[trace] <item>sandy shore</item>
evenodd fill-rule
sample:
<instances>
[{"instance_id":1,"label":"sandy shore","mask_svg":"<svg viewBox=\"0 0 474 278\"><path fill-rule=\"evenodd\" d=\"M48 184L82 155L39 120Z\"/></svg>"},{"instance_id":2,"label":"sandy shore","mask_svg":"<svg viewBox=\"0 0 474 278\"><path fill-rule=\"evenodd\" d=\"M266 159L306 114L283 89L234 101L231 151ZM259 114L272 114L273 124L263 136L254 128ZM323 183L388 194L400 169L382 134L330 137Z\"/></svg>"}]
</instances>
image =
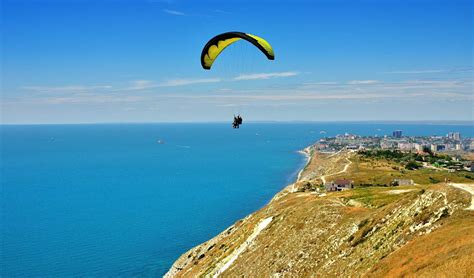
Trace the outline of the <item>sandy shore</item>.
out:
<instances>
[{"instance_id":1,"label":"sandy shore","mask_svg":"<svg viewBox=\"0 0 474 278\"><path fill-rule=\"evenodd\" d=\"M298 153L303 154L306 158L306 162L304 166L302 168L298 173L296 181L300 181L301 179L302 174L305 169L309 164L311 162L312 156L311 158L311 153L313 146L314 145L310 145L302 150L298 151Z\"/></svg>"}]
</instances>

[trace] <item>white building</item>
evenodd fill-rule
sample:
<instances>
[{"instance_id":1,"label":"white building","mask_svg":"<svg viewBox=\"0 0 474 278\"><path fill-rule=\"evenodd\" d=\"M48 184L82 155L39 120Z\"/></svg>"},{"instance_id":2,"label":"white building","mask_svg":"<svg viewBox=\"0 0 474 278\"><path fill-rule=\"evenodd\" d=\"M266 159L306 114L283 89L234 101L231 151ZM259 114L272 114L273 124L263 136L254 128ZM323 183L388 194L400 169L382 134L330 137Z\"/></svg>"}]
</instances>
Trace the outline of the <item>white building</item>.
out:
<instances>
[{"instance_id":1,"label":"white building","mask_svg":"<svg viewBox=\"0 0 474 278\"><path fill-rule=\"evenodd\" d=\"M414 149L414 144L412 143L403 142L399 142L398 145L398 149L402 151L410 151Z\"/></svg>"},{"instance_id":2,"label":"white building","mask_svg":"<svg viewBox=\"0 0 474 278\"><path fill-rule=\"evenodd\" d=\"M449 132L447 135L448 138L453 140L460 141L461 139L461 137L460 132Z\"/></svg>"},{"instance_id":3,"label":"white building","mask_svg":"<svg viewBox=\"0 0 474 278\"><path fill-rule=\"evenodd\" d=\"M401 186L406 185L414 185L414 181L411 179L395 179L392 181L392 185L396 185L397 187L397 185Z\"/></svg>"},{"instance_id":4,"label":"white building","mask_svg":"<svg viewBox=\"0 0 474 278\"><path fill-rule=\"evenodd\" d=\"M414 147L415 150L420 152L424 150L425 145L417 143L416 144L415 142Z\"/></svg>"},{"instance_id":5,"label":"white building","mask_svg":"<svg viewBox=\"0 0 474 278\"><path fill-rule=\"evenodd\" d=\"M325 183L326 192L327 191L340 191L352 189L354 188L353 182L351 180L343 179L339 179L337 180Z\"/></svg>"}]
</instances>

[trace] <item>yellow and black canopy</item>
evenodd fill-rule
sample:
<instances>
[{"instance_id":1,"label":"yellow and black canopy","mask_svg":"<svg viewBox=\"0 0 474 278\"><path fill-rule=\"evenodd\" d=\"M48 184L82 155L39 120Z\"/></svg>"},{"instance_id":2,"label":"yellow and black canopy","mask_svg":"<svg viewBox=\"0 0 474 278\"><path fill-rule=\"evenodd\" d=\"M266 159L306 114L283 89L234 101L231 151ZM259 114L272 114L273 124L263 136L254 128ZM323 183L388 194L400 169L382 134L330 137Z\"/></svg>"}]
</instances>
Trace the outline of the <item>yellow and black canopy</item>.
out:
<instances>
[{"instance_id":1,"label":"yellow and black canopy","mask_svg":"<svg viewBox=\"0 0 474 278\"><path fill-rule=\"evenodd\" d=\"M239 40L243 39L251 43L261 50L269 60L274 60L274 54L273 49L269 43L265 40L257 36L245 33L239 32L228 32L216 36L211 39L205 46L202 51L201 58L201 64L203 68L209 70L217 57L226 47Z\"/></svg>"}]
</instances>

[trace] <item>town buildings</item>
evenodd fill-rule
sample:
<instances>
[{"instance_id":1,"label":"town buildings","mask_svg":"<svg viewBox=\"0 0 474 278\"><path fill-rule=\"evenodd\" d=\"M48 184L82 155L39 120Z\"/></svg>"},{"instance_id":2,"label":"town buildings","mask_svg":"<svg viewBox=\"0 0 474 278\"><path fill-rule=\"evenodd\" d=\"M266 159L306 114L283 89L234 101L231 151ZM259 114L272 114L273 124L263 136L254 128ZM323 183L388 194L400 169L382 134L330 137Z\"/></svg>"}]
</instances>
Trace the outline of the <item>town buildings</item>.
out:
<instances>
[{"instance_id":1,"label":"town buildings","mask_svg":"<svg viewBox=\"0 0 474 278\"><path fill-rule=\"evenodd\" d=\"M401 138L402 136L402 130L396 130L392 132L392 137L397 138Z\"/></svg>"},{"instance_id":2,"label":"town buildings","mask_svg":"<svg viewBox=\"0 0 474 278\"><path fill-rule=\"evenodd\" d=\"M401 130L397 130L393 132L393 136L385 136L381 137L377 136L360 136L346 133L346 134L333 137L322 138L316 147L322 151L337 151L343 149L359 150L362 149L371 149L398 150L405 152L417 152L421 153L427 150L434 152L465 151L474 151L474 138L462 138L460 132L451 132L444 136L402 136Z\"/></svg>"}]
</instances>

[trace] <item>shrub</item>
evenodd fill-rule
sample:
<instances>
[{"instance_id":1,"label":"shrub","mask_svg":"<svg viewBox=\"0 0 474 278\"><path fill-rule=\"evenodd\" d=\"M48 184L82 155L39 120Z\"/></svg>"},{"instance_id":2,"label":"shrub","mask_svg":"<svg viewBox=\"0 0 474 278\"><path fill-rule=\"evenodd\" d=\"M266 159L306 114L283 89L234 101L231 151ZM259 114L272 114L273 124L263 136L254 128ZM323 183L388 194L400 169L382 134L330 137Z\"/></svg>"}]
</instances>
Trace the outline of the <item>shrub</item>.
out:
<instances>
[{"instance_id":1,"label":"shrub","mask_svg":"<svg viewBox=\"0 0 474 278\"><path fill-rule=\"evenodd\" d=\"M435 184L440 182L441 181L437 179L432 177L429 177L430 183L431 183Z\"/></svg>"},{"instance_id":2,"label":"shrub","mask_svg":"<svg viewBox=\"0 0 474 278\"><path fill-rule=\"evenodd\" d=\"M413 160L412 160L408 162L405 166L406 169L411 170L415 170L421 167L421 164Z\"/></svg>"}]
</instances>

